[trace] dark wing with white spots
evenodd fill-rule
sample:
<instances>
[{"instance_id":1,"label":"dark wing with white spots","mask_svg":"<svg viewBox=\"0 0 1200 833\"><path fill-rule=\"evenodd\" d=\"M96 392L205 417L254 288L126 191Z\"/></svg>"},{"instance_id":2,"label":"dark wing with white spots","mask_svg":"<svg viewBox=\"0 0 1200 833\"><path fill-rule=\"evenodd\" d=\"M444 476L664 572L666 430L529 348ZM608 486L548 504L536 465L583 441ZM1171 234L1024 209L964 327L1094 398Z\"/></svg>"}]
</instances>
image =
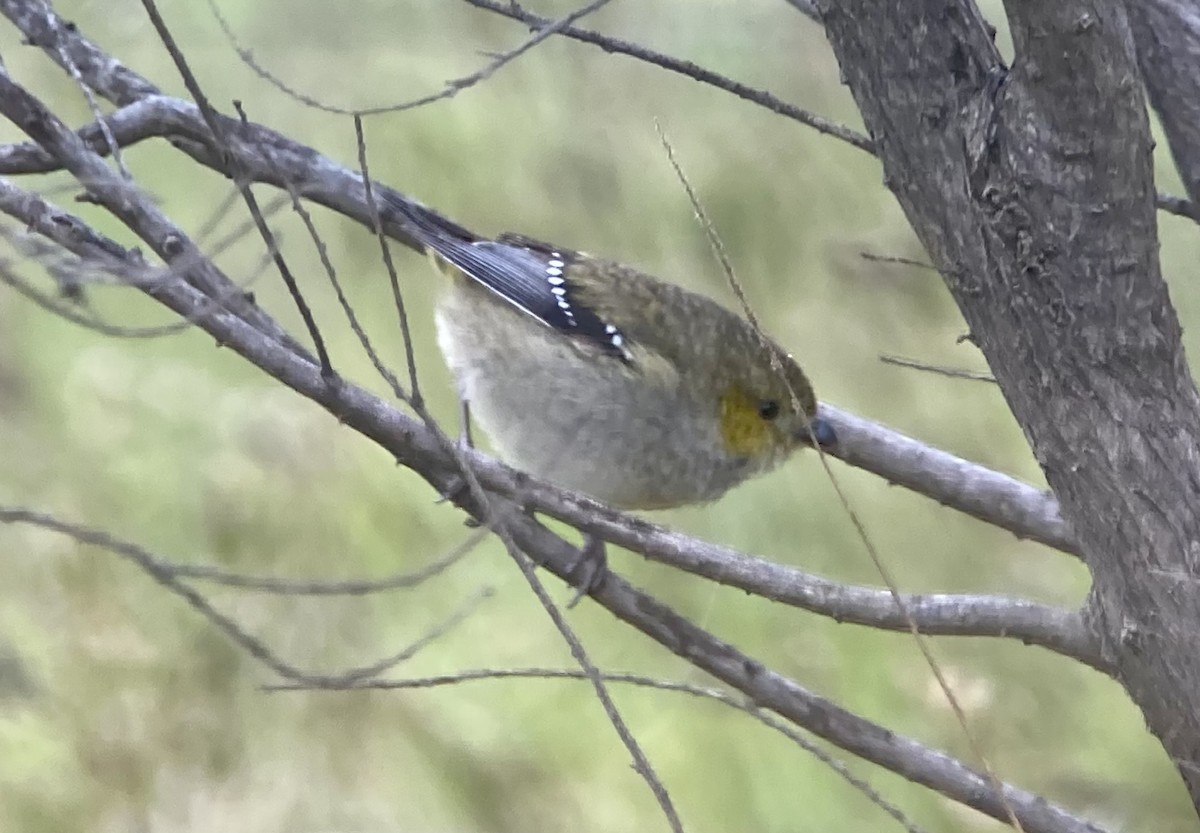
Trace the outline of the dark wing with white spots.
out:
<instances>
[{"instance_id":1,"label":"dark wing with white spots","mask_svg":"<svg viewBox=\"0 0 1200 833\"><path fill-rule=\"evenodd\" d=\"M487 240L465 241L438 236L426 240L427 245L442 259L519 309L559 332L594 344L604 352L622 359L629 358L617 329L575 298L571 275L573 266L584 256L569 250L560 250L526 238L510 235L494 241Z\"/></svg>"}]
</instances>

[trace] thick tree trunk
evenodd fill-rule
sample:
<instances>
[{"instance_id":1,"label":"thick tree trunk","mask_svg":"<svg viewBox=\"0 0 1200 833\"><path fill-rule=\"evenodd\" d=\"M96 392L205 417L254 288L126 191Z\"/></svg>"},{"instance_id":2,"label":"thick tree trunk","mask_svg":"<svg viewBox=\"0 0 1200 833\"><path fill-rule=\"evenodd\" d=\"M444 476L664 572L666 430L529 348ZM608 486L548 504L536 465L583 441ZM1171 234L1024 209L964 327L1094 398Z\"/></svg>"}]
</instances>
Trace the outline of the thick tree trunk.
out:
<instances>
[{"instance_id":1,"label":"thick tree trunk","mask_svg":"<svg viewBox=\"0 0 1200 833\"><path fill-rule=\"evenodd\" d=\"M1087 2L1012 0L1006 3L1017 56L1011 73L1003 67L987 27L970 0L929 0L900 4L878 0L820 0L826 31L882 159L887 180L957 301L1079 540L1095 583L1087 614L1121 680L1172 758L1200 807L1200 404L1180 343L1180 327L1159 270L1150 132L1129 23L1121 0Z\"/></svg>"}]
</instances>

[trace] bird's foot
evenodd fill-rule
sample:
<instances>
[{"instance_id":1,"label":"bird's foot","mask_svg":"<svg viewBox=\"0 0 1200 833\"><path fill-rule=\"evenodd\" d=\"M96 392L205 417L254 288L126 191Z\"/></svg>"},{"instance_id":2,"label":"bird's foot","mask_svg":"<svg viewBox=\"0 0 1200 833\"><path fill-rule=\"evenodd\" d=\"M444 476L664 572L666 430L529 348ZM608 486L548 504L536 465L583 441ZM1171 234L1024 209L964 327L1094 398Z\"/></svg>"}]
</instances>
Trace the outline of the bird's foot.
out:
<instances>
[{"instance_id":1,"label":"bird's foot","mask_svg":"<svg viewBox=\"0 0 1200 833\"><path fill-rule=\"evenodd\" d=\"M451 477L435 501L435 505L440 505L448 502L453 503L462 496L468 487L466 479L461 474L456 474Z\"/></svg>"},{"instance_id":2,"label":"bird's foot","mask_svg":"<svg viewBox=\"0 0 1200 833\"><path fill-rule=\"evenodd\" d=\"M460 448L467 449L474 449L474 444L469 401L465 399L460 399L459 404L460 436L458 441Z\"/></svg>"},{"instance_id":3,"label":"bird's foot","mask_svg":"<svg viewBox=\"0 0 1200 833\"><path fill-rule=\"evenodd\" d=\"M606 548L603 540L589 533L585 533L583 544L576 559L569 572L571 582L575 589L575 593L567 605L568 609L574 608L583 597L589 595L602 586L608 574Z\"/></svg>"},{"instance_id":4,"label":"bird's foot","mask_svg":"<svg viewBox=\"0 0 1200 833\"><path fill-rule=\"evenodd\" d=\"M459 399L460 432L457 442L459 450L467 450L475 448L472 435L469 402L464 399ZM455 502L457 498L461 497L469 485L464 475L454 475L435 502L435 506L448 502Z\"/></svg>"}]
</instances>

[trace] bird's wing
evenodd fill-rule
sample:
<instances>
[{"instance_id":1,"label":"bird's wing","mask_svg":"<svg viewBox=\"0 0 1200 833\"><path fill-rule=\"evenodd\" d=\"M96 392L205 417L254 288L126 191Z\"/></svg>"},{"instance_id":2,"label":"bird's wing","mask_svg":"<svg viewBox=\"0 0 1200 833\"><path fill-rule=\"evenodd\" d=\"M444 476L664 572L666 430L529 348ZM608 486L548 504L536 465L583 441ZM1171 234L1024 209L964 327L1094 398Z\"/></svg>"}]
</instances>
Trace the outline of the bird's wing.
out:
<instances>
[{"instance_id":1,"label":"bird's wing","mask_svg":"<svg viewBox=\"0 0 1200 833\"><path fill-rule=\"evenodd\" d=\"M606 354L622 359L629 357L622 335L616 327L605 321L593 310L579 301L571 271L586 267L587 256L517 235L506 235L496 240L467 241L438 237L428 240L427 244L441 259L517 308L558 332L593 345Z\"/></svg>"}]
</instances>

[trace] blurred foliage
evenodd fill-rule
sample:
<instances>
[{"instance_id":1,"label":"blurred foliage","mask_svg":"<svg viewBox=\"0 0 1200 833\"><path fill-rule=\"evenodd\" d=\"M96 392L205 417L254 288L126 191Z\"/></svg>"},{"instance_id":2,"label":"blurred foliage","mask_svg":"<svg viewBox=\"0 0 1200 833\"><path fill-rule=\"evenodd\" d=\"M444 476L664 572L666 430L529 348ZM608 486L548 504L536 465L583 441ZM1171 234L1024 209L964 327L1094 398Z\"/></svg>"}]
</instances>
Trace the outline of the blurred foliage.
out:
<instances>
[{"instance_id":1,"label":"blurred foliage","mask_svg":"<svg viewBox=\"0 0 1200 833\"><path fill-rule=\"evenodd\" d=\"M0 528L0 830L339 830L622 831L665 827L586 684L566 682L485 682L413 693L262 693L272 675L127 563L33 528ZM723 93L587 46L551 39L480 86L433 106L367 121L373 174L483 231L518 230L627 261L728 301L730 294L654 132L659 118L713 218L766 327L804 363L823 398L1034 482L1040 474L996 389L880 364L881 352L982 370L979 354L955 340L965 327L933 271L867 262L860 252L923 258L871 157ZM0 297L0 498L94 524L179 560L285 577L368 577L421 567L464 538L461 518L381 452L195 331L160 340L109 340L54 319L7 290ZM1165 832L1195 829L1175 772L1120 688L1100 675L1021 644L941 639L935 647L998 774L1117 827ZM417 591L348 599L282 599L206 587L214 601L298 665L328 672L372 661L415 639L484 584L498 592L466 623L397 671L407 677L469 668L572 664L568 652L503 551L492 542ZM453 2L217 1L244 45L288 85L343 108L388 104L425 94L521 40L523 28ZM666 694L618 688L615 695L693 831L861 831L898 828L821 763L737 712ZM967 756L965 741L910 638L833 623L612 552L613 566L705 626L820 693L930 744ZM614 3L587 23L710 67L852 125L857 116L819 31L781 0ZM1088 580L1077 563L835 463L835 472L905 589L1015 593L1071 607L1083 600ZM716 505L655 517L688 532L850 582L880 582L814 455L802 456L777 473L744 486ZM202 2L161 0L162 9L214 103L244 102L249 115L355 167L352 122L296 103L242 64ZM374 240L364 229L317 209L324 239L377 346L399 367L402 347ZM135 1L60 0L58 10L139 72L176 94L183 87ZM192 232L204 226L230 186L159 142L127 151L132 170ZM585 601L570 618L600 666L705 682L697 672ZM288 210L275 221L343 372L384 392L337 310L310 241ZM453 421L455 398L433 342L430 309L437 281L417 256L397 251L424 380L436 413ZM990 830L999 825L856 760L850 764L930 831ZM63 73L1 26L7 69L81 123L88 107ZM96 286L89 301L120 323L162 323L165 313L127 291ZM1164 217L1161 249L1169 277L1196 258L1192 225ZM262 244L249 236L220 254L221 265L241 280L258 274ZM259 300L297 333L300 324L274 273L253 279ZM1200 293L1186 280L1173 288L1186 327L1200 316ZM113 221L59 192L56 198L127 240ZM245 221L239 203L222 218L218 237ZM1161 146L1164 187L1174 183Z\"/></svg>"}]
</instances>

